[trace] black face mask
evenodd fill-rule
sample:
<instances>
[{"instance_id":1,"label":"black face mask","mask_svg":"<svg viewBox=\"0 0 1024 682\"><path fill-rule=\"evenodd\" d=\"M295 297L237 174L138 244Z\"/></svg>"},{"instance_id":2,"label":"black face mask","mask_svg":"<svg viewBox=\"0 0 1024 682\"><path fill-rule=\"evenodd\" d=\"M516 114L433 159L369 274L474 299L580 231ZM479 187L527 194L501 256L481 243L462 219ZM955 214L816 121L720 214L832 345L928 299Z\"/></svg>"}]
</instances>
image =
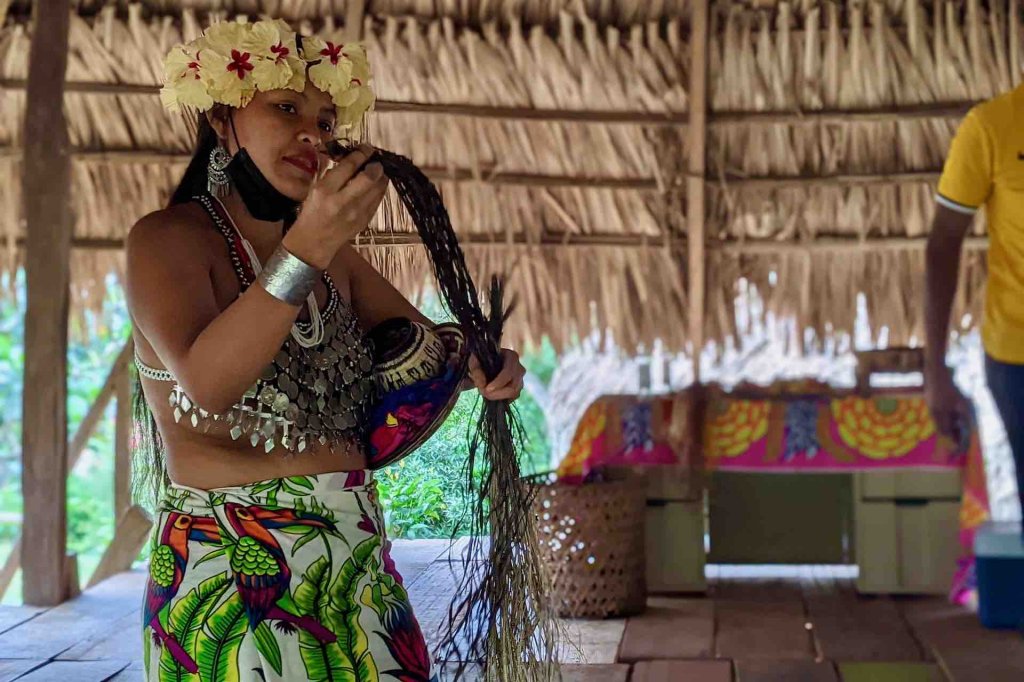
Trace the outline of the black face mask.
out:
<instances>
[{"instance_id":1,"label":"black face mask","mask_svg":"<svg viewBox=\"0 0 1024 682\"><path fill-rule=\"evenodd\" d=\"M286 228L294 222L300 203L278 191L259 169L248 153L238 142L237 134L231 121L232 128L238 149L225 169L234 189L239 195L251 215L258 220L273 222L284 221Z\"/></svg>"}]
</instances>

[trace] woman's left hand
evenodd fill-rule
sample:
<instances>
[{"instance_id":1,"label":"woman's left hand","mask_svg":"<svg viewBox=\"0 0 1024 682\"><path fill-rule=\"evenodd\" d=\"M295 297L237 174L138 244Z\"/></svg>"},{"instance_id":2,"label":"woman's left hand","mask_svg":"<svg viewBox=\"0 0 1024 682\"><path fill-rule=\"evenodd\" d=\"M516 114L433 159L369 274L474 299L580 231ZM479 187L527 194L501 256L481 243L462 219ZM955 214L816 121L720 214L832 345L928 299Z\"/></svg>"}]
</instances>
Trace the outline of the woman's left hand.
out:
<instances>
[{"instance_id":1,"label":"woman's left hand","mask_svg":"<svg viewBox=\"0 0 1024 682\"><path fill-rule=\"evenodd\" d=\"M502 349L503 366L498 375L489 384L476 356L470 356L469 363L469 379L473 386L477 388L485 399L491 401L515 401L523 391L526 369L522 364L518 354L510 349Z\"/></svg>"}]
</instances>

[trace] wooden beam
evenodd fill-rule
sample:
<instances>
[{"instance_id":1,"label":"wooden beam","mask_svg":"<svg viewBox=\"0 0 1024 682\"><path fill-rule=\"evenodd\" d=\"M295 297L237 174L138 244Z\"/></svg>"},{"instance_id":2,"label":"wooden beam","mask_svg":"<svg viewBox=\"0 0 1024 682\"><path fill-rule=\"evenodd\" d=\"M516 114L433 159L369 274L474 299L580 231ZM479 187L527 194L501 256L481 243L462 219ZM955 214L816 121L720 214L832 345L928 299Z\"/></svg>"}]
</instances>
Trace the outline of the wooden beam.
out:
<instances>
[{"instance_id":1,"label":"wooden beam","mask_svg":"<svg viewBox=\"0 0 1024 682\"><path fill-rule=\"evenodd\" d=\"M893 237L864 239L838 238L819 238L809 241L782 242L759 240L709 243L709 249L727 254L752 256L783 255L794 253L855 252L868 253L923 250L927 244L927 236L919 237ZM963 247L967 251L983 251L988 249L988 237L967 237Z\"/></svg>"},{"instance_id":2,"label":"wooden beam","mask_svg":"<svg viewBox=\"0 0 1024 682\"><path fill-rule=\"evenodd\" d=\"M362 41L364 19L365 15L365 0L347 0L344 29L345 33L345 39L348 41Z\"/></svg>"},{"instance_id":3,"label":"wooden beam","mask_svg":"<svg viewBox=\"0 0 1024 682\"><path fill-rule=\"evenodd\" d=\"M103 385L79 426L67 449L67 471L72 471L96 428L102 418L111 399L117 396L119 402L116 429L118 436L115 455L115 514L119 517L123 509L118 509L118 486L127 487L130 496L130 455L128 451L128 440L131 423L130 405L121 413L121 391L127 391L128 364L132 357L133 343L130 338L118 355ZM18 534L11 551L0 570L0 599L2 599L21 563L20 549L22 544L22 535ZM118 462L128 461L128 472L118 472ZM131 504L129 496L127 504Z\"/></svg>"},{"instance_id":4,"label":"wooden beam","mask_svg":"<svg viewBox=\"0 0 1024 682\"><path fill-rule=\"evenodd\" d=\"M118 374L117 385L117 414L114 425L114 517L117 518L131 507L131 437L132 421L131 398L131 376L127 362ZM133 345L129 340L128 345Z\"/></svg>"},{"instance_id":5,"label":"wooden beam","mask_svg":"<svg viewBox=\"0 0 1024 682\"><path fill-rule=\"evenodd\" d=\"M37 0L34 9L24 124L25 158L22 164L22 181L27 239L26 275L27 295L23 413L22 489L24 504L23 534L32 541L21 545L21 556L24 567L23 598L26 604L45 606L57 605L69 597L70 582L66 538L67 425L66 420L67 378L66 374L71 242L73 223L70 200L70 145L63 107L71 0Z\"/></svg>"},{"instance_id":6,"label":"wooden beam","mask_svg":"<svg viewBox=\"0 0 1024 682\"><path fill-rule=\"evenodd\" d=\"M126 360L120 367L116 376L116 390L115 442L114 465L114 517L116 521L132 504L131 495L131 435L133 420L131 398L130 361L135 347L131 337L125 347Z\"/></svg>"},{"instance_id":7,"label":"wooden beam","mask_svg":"<svg viewBox=\"0 0 1024 682\"><path fill-rule=\"evenodd\" d=\"M788 252L814 251L866 251L920 250L926 246L927 237L893 237L860 238L823 237L807 241L737 240L733 241L708 241L705 246L706 250L733 254L754 255L784 254ZM567 239L558 235L546 235L540 238L522 235L514 235L508 238L488 235L466 235L460 238L460 244L469 247L495 246L500 247L590 248L664 248L666 244L664 237L641 238L634 235L595 235L573 235ZM371 240L364 235L352 245L362 249L418 246L422 243L417 233L400 233L392 235L377 235ZM74 238L73 248L87 250L122 250L123 240L115 238ZM987 250L988 237L968 237L963 246L968 251ZM685 248L686 238L671 238L667 245L674 248ZM17 238L16 246L24 246L24 238Z\"/></svg>"},{"instance_id":8,"label":"wooden beam","mask_svg":"<svg viewBox=\"0 0 1024 682\"><path fill-rule=\"evenodd\" d=\"M21 536L19 535L12 544L9 554L0 568L0 600L4 597L9 587L21 564Z\"/></svg>"},{"instance_id":9,"label":"wooden beam","mask_svg":"<svg viewBox=\"0 0 1024 682\"><path fill-rule=\"evenodd\" d=\"M132 346L130 340L122 349L115 360L107 376L103 385L79 426L68 448L68 465L69 471L74 467L103 417L107 407L117 394L121 377L128 371L128 364L132 356Z\"/></svg>"},{"instance_id":10,"label":"wooden beam","mask_svg":"<svg viewBox=\"0 0 1024 682\"><path fill-rule=\"evenodd\" d=\"M689 115L686 111L656 112L587 109L581 110L536 108L532 107L415 102L392 100L378 100L375 105L375 113L409 113L499 120L684 128L689 124ZM755 124L768 125L773 124L883 122L928 119L961 118L977 101L968 101L931 103L869 108L774 111L712 111L707 113L707 125L713 129ZM78 81L66 83L66 91L82 94L140 96L157 96L161 86ZM26 81L18 79L0 79L0 89L24 90Z\"/></svg>"},{"instance_id":11,"label":"wooden beam","mask_svg":"<svg viewBox=\"0 0 1024 682\"><path fill-rule=\"evenodd\" d=\"M691 346L694 383L700 381L700 359L705 337L705 265L706 261L705 240L705 191L707 124L708 19L709 0L691 0L691 10L689 106L690 111L687 135L688 174L687 179L687 206L688 314L688 334Z\"/></svg>"},{"instance_id":12,"label":"wooden beam","mask_svg":"<svg viewBox=\"0 0 1024 682\"><path fill-rule=\"evenodd\" d=\"M1019 4L1018 0L1010 0L1007 18L1008 30L1009 58L1009 67L1012 87L1015 88L1021 83L1022 69L1020 46L1020 25Z\"/></svg>"},{"instance_id":13,"label":"wooden beam","mask_svg":"<svg viewBox=\"0 0 1024 682\"><path fill-rule=\"evenodd\" d=\"M821 124L887 122L928 119L962 118L976 102L971 100L963 102L943 102L870 108L776 111L719 111L709 113L709 125L715 128L725 128L744 125L800 124L805 123Z\"/></svg>"},{"instance_id":14,"label":"wooden beam","mask_svg":"<svg viewBox=\"0 0 1024 682\"><path fill-rule=\"evenodd\" d=\"M852 173L815 176L768 176L746 177L730 175L719 178L708 178L707 183L712 189L761 191L818 186L849 187L879 185L923 183L937 183L942 170L925 170L882 173ZM427 167L422 169L432 180L464 183L479 182L499 185L537 187L587 188L657 192L661 189L656 178L617 178L505 173L486 167L477 172L470 169L455 169ZM76 161L94 163L174 163L185 165L192 159L188 153L154 150L107 150L80 149L72 151L72 158ZM21 151L14 146L0 147L0 158L21 157Z\"/></svg>"},{"instance_id":15,"label":"wooden beam","mask_svg":"<svg viewBox=\"0 0 1024 682\"><path fill-rule=\"evenodd\" d=\"M495 185L556 188L588 188L641 191L659 191L659 185L656 179L647 177L629 178L570 176L504 172L492 167L483 166L479 171L462 168L425 167L421 169L434 182L444 181L462 183L478 182ZM159 164L177 164L186 165L191 159L191 153L157 150L105 150L79 149L72 152L74 161L90 163ZM22 157L20 150L14 147L0 147L0 158Z\"/></svg>"},{"instance_id":16,"label":"wooden beam","mask_svg":"<svg viewBox=\"0 0 1024 682\"><path fill-rule=\"evenodd\" d=\"M686 112L670 112L666 113L616 110L575 110L509 106L498 106L466 104L430 103L390 100L376 100L374 111L380 113L406 113L440 115L481 119L522 120L556 123L585 123L611 125L629 125L678 127L687 125ZM161 86L141 84L127 84L77 81L66 83L66 91L79 94L157 96ZM22 79L0 79L0 89L13 90L24 90L26 81Z\"/></svg>"},{"instance_id":17,"label":"wooden beam","mask_svg":"<svg viewBox=\"0 0 1024 682\"><path fill-rule=\"evenodd\" d=\"M100 561L87 583L87 589L116 574L129 570L141 551L145 543L153 522L149 515L137 505L131 505L118 517L114 537L102 556Z\"/></svg>"},{"instance_id":18,"label":"wooden beam","mask_svg":"<svg viewBox=\"0 0 1024 682\"><path fill-rule=\"evenodd\" d=\"M921 183L937 183L942 171L910 171L890 173L839 174L818 176L786 176L742 177L728 176L722 179L709 181L712 187L723 190L774 190L807 187L828 186L845 187L879 185Z\"/></svg>"},{"instance_id":19,"label":"wooden beam","mask_svg":"<svg viewBox=\"0 0 1024 682\"><path fill-rule=\"evenodd\" d=\"M518 234L509 236L485 233L462 235L459 240L463 246L474 247L490 246L505 247L532 247L589 248L599 247L616 248L662 248L667 245L665 238L660 236L646 237L628 234L573 234L569 235L547 234L539 236ZM352 244L357 248L404 247L421 245L422 241L416 232L368 236L364 233ZM122 238L99 238L77 237L72 240L72 248L91 251L119 251L125 246ZM17 248L24 248L25 238L19 237L14 240ZM684 243L684 239L670 239L669 246L678 246Z\"/></svg>"},{"instance_id":20,"label":"wooden beam","mask_svg":"<svg viewBox=\"0 0 1024 682\"><path fill-rule=\"evenodd\" d=\"M645 236L626 234L619 235L611 234L546 234L539 237L528 235L479 235L473 234L459 236L460 244L467 247L516 247L601 248L662 248L666 246L666 238L659 236ZM422 241L417 233L398 233L389 235L360 236L353 244L357 248L401 247L422 245ZM669 239L668 246L676 246L682 244L683 240Z\"/></svg>"}]
</instances>

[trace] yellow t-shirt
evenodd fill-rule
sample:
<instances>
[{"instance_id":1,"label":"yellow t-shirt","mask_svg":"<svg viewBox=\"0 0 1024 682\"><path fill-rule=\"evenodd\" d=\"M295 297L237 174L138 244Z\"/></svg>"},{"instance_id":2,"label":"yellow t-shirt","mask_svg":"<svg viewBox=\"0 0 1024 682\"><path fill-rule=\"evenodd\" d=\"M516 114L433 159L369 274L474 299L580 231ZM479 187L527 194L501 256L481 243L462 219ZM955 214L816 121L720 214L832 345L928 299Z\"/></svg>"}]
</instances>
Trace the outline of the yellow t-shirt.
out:
<instances>
[{"instance_id":1,"label":"yellow t-shirt","mask_svg":"<svg viewBox=\"0 0 1024 682\"><path fill-rule=\"evenodd\" d=\"M989 236L988 271L982 335L986 352L998 361L1024 365L1024 85L1012 91L974 107L963 120L952 143L938 187L937 201L950 209L970 214L985 206Z\"/></svg>"}]
</instances>

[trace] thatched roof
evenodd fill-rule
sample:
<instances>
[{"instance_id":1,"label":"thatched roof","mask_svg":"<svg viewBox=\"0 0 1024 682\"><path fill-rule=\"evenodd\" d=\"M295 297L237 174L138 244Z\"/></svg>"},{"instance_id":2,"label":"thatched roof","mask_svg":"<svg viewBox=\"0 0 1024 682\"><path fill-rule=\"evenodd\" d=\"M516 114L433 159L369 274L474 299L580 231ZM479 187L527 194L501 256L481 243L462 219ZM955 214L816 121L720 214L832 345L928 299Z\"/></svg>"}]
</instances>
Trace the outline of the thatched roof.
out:
<instances>
[{"instance_id":1,"label":"thatched roof","mask_svg":"<svg viewBox=\"0 0 1024 682\"><path fill-rule=\"evenodd\" d=\"M492 2L367 0L361 25L374 67L380 104L370 126L375 143L410 156L437 180L478 277L505 269L521 302L513 333L520 339L547 332L560 344L574 332L607 326L627 346L660 336L675 349L687 341L685 177L689 77L689 3L681 0L496 0ZM1017 1L837 2L756 2L713 3L709 31L707 173L707 337L715 340L736 332L733 305L740 277L757 285L770 310L827 334L852 329L858 292L864 292L872 325L888 327L890 343L922 338L923 241L932 212L934 181L957 123L968 105L1019 83L1021 25L1008 11ZM300 21L304 29L330 33L342 28L352 0L150 1L134 4L81 0L72 24L66 101L74 156L75 278L83 300L101 272L120 267L119 242L137 217L160 206L183 167L191 143L185 123L163 111L155 94L162 56L173 43L192 36L210 19L265 13ZM0 228L6 269L16 264L21 233L17 155L27 67L27 3L13 2L0 31ZM371 248L374 261L411 293L428 274L423 253L400 238ZM956 316L978 313L984 270L984 240L971 241Z\"/></svg>"}]
</instances>

